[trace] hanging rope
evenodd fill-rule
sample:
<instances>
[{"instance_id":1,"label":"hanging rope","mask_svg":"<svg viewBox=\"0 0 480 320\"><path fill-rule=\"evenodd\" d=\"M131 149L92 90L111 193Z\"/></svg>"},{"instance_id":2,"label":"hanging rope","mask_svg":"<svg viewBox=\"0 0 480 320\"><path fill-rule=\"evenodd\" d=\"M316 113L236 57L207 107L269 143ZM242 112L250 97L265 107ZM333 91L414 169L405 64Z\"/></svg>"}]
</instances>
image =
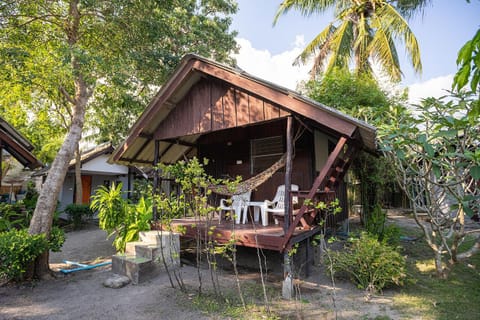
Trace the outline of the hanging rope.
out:
<instances>
[{"instance_id":1,"label":"hanging rope","mask_svg":"<svg viewBox=\"0 0 480 320\"><path fill-rule=\"evenodd\" d=\"M234 190L233 190L225 185L210 186L209 188L215 193L222 195L229 196L245 193L252 190L256 188L273 176L273 174L286 165L287 154L285 152L278 161L277 161L271 166L257 175L239 183ZM298 130L294 137L293 142L293 146L295 146L295 143L301 136L305 130L305 126L301 126ZM295 156L295 147L293 149L292 160Z\"/></svg>"},{"instance_id":2,"label":"hanging rope","mask_svg":"<svg viewBox=\"0 0 480 320\"><path fill-rule=\"evenodd\" d=\"M234 190L229 189L226 185L211 186L210 189L215 193L228 196L240 194L245 193L252 190L256 188L262 184L266 181L277 171L286 165L286 152L280 159L271 166L257 175L239 183Z\"/></svg>"}]
</instances>

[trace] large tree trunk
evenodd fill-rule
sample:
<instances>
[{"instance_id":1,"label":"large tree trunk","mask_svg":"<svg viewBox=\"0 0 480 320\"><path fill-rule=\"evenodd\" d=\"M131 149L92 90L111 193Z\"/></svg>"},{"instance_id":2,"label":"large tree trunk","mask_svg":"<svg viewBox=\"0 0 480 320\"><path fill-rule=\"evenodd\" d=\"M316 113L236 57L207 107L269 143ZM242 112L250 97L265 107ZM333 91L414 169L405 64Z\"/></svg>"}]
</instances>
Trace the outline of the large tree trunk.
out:
<instances>
[{"instance_id":1,"label":"large tree trunk","mask_svg":"<svg viewBox=\"0 0 480 320\"><path fill-rule=\"evenodd\" d=\"M44 234L49 238L52 226L53 218L57 203L59 193L64 181L68 167L81 137L88 100L93 91L89 90L86 82L81 70L79 58L75 52L75 47L79 37L80 15L78 5L79 0L71 0L69 4L69 12L65 27L65 33L68 38L68 42L72 50L71 66L75 76L74 80L75 96L71 97L65 90L60 90L69 102L73 104L73 109L72 120L69 131L49 171L45 182L43 185L38 198L36 207L31 220L29 230L29 234ZM49 272L49 252L48 250L38 257L33 265L34 270L27 270L28 273L40 278L46 276Z\"/></svg>"},{"instance_id":2,"label":"large tree trunk","mask_svg":"<svg viewBox=\"0 0 480 320\"><path fill-rule=\"evenodd\" d=\"M88 91L87 86L82 76L78 76L75 82L76 88L74 111L70 128L64 141L48 173L46 180L41 189L33 216L30 223L29 234L44 234L49 238L53 220L53 216L56 208L59 193L64 181L65 176L68 169L69 163L73 156L77 145L81 137L84 121L87 102L91 94ZM48 257L48 250L35 260L34 271L29 273L37 277L43 277L49 272Z\"/></svg>"}]
</instances>

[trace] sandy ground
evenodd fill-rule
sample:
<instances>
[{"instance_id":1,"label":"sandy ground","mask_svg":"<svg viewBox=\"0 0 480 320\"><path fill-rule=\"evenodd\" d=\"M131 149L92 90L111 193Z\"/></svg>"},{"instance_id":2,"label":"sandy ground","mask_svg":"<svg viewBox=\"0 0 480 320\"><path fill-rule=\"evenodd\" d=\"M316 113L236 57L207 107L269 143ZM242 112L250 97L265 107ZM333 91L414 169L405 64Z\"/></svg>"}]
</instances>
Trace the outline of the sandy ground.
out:
<instances>
[{"instance_id":1,"label":"sandy ground","mask_svg":"<svg viewBox=\"0 0 480 320\"><path fill-rule=\"evenodd\" d=\"M130 284L120 289L107 288L102 285L103 281L112 275L109 265L94 269L76 272L53 279L26 285L7 285L0 288L0 319L197 319L224 319L221 317L201 314L188 304L188 297L182 296L179 291L171 288L167 276L163 274L149 281L136 285ZM374 319L378 316L387 316L391 319L406 319L392 308L392 295L386 290L382 296L375 297L367 302L363 293L348 282L337 281L334 289L331 281L320 269L313 269L312 276L302 281L295 300L290 302L279 299L271 302L272 307L282 318L295 319L335 319L335 310L338 319ZM66 260L84 262L107 261L114 252L111 241L107 241L105 232L93 226L84 230L67 233L67 239L61 253L51 253L51 268L55 270L64 266L61 261ZM185 264L181 269L184 280L193 287L197 286L196 268ZM233 288L233 276L227 271L221 271L220 283L226 287ZM258 271L244 271L241 279L252 279L259 284ZM269 282L281 292L281 276L269 277Z\"/></svg>"}]
</instances>

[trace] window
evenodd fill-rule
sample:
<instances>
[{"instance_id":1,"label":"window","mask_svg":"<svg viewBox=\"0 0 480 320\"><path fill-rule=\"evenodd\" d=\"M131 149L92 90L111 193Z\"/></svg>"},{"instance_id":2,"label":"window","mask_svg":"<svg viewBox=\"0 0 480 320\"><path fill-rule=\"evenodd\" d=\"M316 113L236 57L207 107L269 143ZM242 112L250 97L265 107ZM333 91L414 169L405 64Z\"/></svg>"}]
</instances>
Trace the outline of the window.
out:
<instances>
[{"instance_id":1,"label":"window","mask_svg":"<svg viewBox=\"0 0 480 320\"><path fill-rule=\"evenodd\" d=\"M276 136L272 137L251 140L251 174L256 174L266 169L278 160L283 155L284 151L284 142L282 136Z\"/></svg>"}]
</instances>

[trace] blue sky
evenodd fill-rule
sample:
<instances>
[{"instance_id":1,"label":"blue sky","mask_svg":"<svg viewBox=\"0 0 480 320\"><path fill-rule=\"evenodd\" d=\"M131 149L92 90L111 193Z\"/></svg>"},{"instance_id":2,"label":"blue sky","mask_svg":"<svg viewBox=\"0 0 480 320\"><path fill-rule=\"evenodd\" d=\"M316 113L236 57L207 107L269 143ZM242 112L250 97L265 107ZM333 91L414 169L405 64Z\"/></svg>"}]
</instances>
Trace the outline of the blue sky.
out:
<instances>
[{"instance_id":1,"label":"blue sky","mask_svg":"<svg viewBox=\"0 0 480 320\"><path fill-rule=\"evenodd\" d=\"M239 10L233 20L232 28L238 31L238 41L242 48L237 58L239 66L250 73L293 89L297 81L307 78L308 66L293 68L290 63L300 53L302 48L332 20L332 15L315 15L307 18L302 16L297 11L292 11L280 17L277 24L273 27L273 17L282 0L238 0ZM405 86L409 86L411 95L417 97L443 94L442 88L449 88L453 75L456 71L456 59L458 51L467 40L471 39L476 31L480 26L480 0L472 0L470 4L464 0L434 0L426 9L423 16L419 15L409 22L411 27L419 42L423 67L423 75L415 75L406 58L403 48L398 45L398 50L401 57L401 67L405 77L401 83Z\"/></svg>"}]
</instances>

